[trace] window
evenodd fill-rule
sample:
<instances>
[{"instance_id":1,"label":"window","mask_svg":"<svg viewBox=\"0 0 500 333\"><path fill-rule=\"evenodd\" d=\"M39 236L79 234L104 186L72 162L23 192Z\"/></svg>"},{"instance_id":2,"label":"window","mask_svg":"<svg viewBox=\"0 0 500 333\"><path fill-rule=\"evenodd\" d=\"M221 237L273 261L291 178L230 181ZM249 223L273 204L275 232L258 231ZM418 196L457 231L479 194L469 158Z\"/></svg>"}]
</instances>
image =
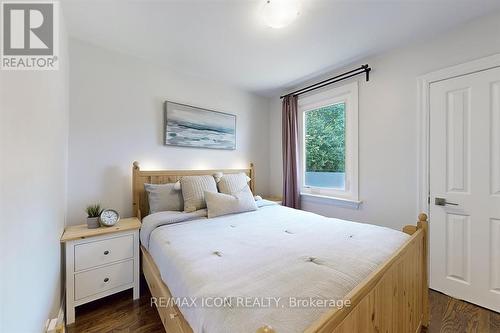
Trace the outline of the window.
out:
<instances>
[{"instance_id":1,"label":"window","mask_svg":"<svg viewBox=\"0 0 500 333\"><path fill-rule=\"evenodd\" d=\"M305 172L304 185L307 186L327 188L333 188L341 190L345 190L345 103L342 102L307 111L304 113L305 149Z\"/></svg>"},{"instance_id":2,"label":"window","mask_svg":"<svg viewBox=\"0 0 500 333\"><path fill-rule=\"evenodd\" d=\"M358 91L357 82L339 88L335 88L299 99L301 143L301 174L302 194L325 196L358 202Z\"/></svg>"}]
</instances>

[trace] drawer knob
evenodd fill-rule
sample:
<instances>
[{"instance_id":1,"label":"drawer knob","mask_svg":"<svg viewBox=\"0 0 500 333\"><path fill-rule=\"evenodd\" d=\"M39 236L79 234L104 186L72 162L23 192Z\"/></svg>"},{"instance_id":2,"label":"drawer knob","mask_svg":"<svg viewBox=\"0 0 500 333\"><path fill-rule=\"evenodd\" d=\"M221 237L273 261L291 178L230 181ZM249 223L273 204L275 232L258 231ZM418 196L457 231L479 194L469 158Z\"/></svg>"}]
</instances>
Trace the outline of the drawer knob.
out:
<instances>
[{"instance_id":1,"label":"drawer knob","mask_svg":"<svg viewBox=\"0 0 500 333\"><path fill-rule=\"evenodd\" d=\"M105 252L104 250L104 255L108 255L109 253L109 252L107 249Z\"/></svg>"},{"instance_id":2,"label":"drawer knob","mask_svg":"<svg viewBox=\"0 0 500 333\"><path fill-rule=\"evenodd\" d=\"M108 282L109 280L110 279L106 277L104 280L104 282Z\"/></svg>"}]
</instances>

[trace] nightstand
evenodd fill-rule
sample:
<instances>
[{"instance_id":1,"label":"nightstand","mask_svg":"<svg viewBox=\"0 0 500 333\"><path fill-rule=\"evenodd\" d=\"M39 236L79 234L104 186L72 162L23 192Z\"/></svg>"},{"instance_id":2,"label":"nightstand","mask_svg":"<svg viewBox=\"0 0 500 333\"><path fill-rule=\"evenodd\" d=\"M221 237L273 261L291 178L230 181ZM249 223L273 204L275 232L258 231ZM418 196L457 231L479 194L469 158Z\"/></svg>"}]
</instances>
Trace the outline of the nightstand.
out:
<instances>
[{"instance_id":1,"label":"nightstand","mask_svg":"<svg viewBox=\"0 0 500 333\"><path fill-rule=\"evenodd\" d=\"M75 321L75 307L133 287L133 299L139 299L139 229L142 223L136 218L123 218L113 227L102 227L95 229L88 229L86 225L67 226L61 238L61 242L65 244L66 282L66 321L68 325Z\"/></svg>"},{"instance_id":2,"label":"nightstand","mask_svg":"<svg viewBox=\"0 0 500 333\"><path fill-rule=\"evenodd\" d=\"M263 196L263 199L270 201L272 201L276 203L281 205L282 203L282 197L278 196Z\"/></svg>"}]
</instances>

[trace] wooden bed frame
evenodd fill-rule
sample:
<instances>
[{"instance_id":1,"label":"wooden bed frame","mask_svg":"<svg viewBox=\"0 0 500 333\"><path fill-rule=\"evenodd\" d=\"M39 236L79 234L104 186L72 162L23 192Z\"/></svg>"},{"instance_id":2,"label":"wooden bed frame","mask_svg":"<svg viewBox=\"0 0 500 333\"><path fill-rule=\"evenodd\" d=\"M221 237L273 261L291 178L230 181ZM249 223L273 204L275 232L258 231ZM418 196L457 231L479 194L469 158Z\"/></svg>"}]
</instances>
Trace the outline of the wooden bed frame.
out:
<instances>
[{"instance_id":1,"label":"wooden bed frame","mask_svg":"<svg viewBox=\"0 0 500 333\"><path fill-rule=\"evenodd\" d=\"M423 326L427 327L429 323L428 288L427 273L428 229L427 214L420 214L416 225L404 226L403 231L411 236L388 260L344 297L352 302L350 307L328 309L305 333L376 333L380 332L409 333L419 332ZM210 175L217 172L230 173L245 173L251 178L250 187L254 193L255 187L255 176L253 164L247 169L211 170L183 170L141 171L138 162L133 163L133 209L139 219L148 212L147 196L144 189L144 183L155 183L159 184L175 182L183 176L192 175ZM159 270L147 250L141 245L142 259L142 269L152 295L158 298L162 297L167 299L172 297L167 285L161 279ZM169 302L163 307L157 307L161 319L167 333L192 333L193 331L176 306ZM271 333L276 331L262 323L263 327L258 329L256 333Z\"/></svg>"}]
</instances>

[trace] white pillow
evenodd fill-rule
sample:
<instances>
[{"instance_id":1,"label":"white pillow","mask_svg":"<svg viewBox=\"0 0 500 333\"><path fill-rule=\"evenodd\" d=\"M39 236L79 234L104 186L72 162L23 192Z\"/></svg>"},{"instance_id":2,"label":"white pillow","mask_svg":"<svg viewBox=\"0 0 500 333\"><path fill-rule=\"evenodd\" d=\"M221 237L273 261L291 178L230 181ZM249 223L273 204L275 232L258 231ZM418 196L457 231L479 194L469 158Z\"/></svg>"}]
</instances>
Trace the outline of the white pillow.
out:
<instances>
[{"instance_id":1,"label":"white pillow","mask_svg":"<svg viewBox=\"0 0 500 333\"><path fill-rule=\"evenodd\" d=\"M192 212L206 207L205 198L205 192L217 192L217 186L215 182L214 177L210 175L204 176L186 176L181 178L180 181L182 191L182 195L184 200L184 212Z\"/></svg>"},{"instance_id":2,"label":"white pillow","mask_svg":"<svg viewBox=\"0 0 500 333\"><path fill-rule=\"evenodd\" d=\"M253 211L258 209L253 196L248 186L247 186L239 192L232 195L221 193L205 192L205 197L207 208L208 218L211 218L224 215L244 212Z\"/></svg>"},{"instance_id":3,"label":"white pillow","mask_svg":"<svg viewBox=\"0 0 500 333\"><path fill-rule=\"evenodd\" d=\"M231 194L230 195L241 192L246 187L250 190L248 187L248 182L252 179L244 173L238 173L236 174L225 174L220 177L217 184L219 192L226 194Z\"/></svg>"},{"instance_id":4,"label":"white pillow","mask_svg":"<svg viewBox=\"0 0 500 333\"><path fill-rule=\"evenodd\" d=\"M164 211L179 211L183 210L183 200L182 193L179 191L174 189L174 183L162 184L149 184L145 183L144 188L148 195L149 210L149 214Z\"/></svg>"}]
</instances>

